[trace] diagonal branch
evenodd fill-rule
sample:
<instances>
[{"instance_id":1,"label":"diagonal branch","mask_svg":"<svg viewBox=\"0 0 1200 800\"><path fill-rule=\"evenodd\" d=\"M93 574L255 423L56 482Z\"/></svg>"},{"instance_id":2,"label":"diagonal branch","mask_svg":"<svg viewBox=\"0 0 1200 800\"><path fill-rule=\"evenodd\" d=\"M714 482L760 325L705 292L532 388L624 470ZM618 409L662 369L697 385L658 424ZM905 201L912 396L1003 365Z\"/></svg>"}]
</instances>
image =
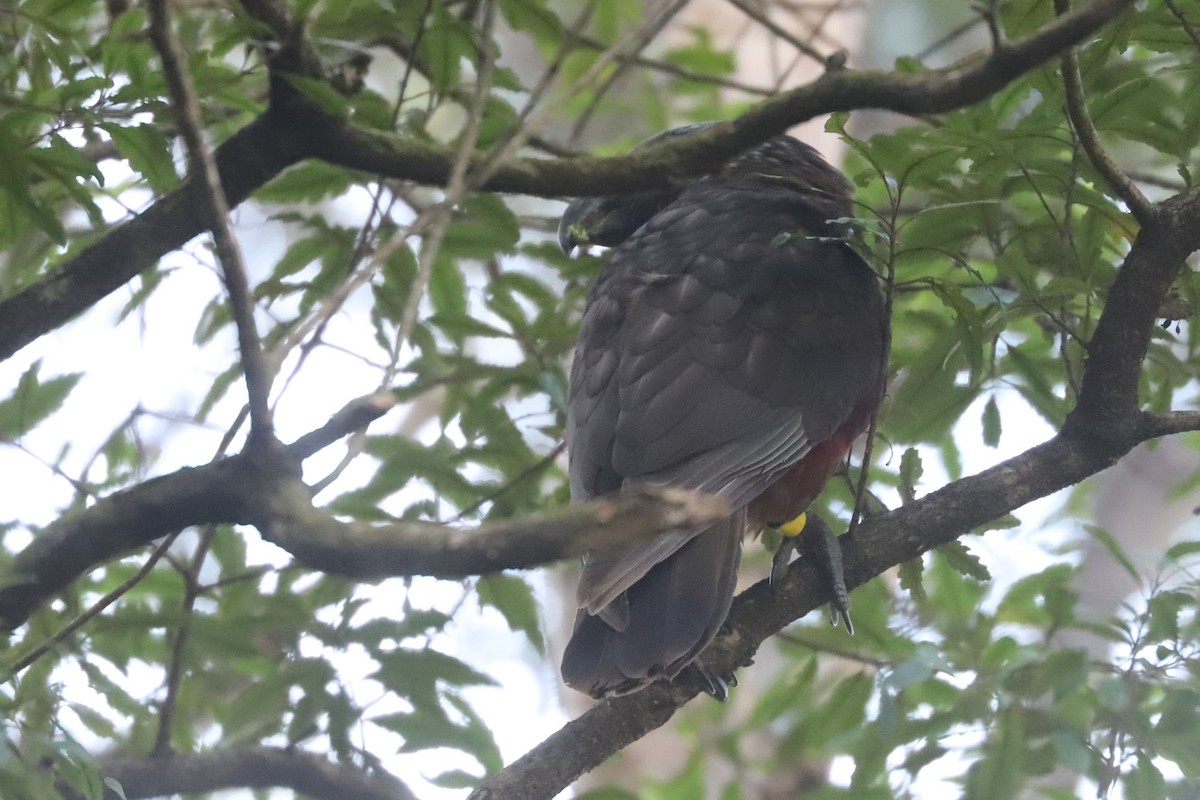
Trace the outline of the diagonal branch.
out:
<instances>
[{"instance_id":1,"label":"diagonal branch","mask_svg":"<svg viewBox=\"0 0 1200 800\"><path fill-rule=\"evenodd\" d=\"M206 229L205 219L195 211L204 201L202 186L190 180L132 219L117 226L41 279L11 297L0 300L0 360L6 359L31 342L61 326L156 263L161 256L179 248ZM299 132L278 115L267 111L216 149L215 156L225 193L231 207L241 203L254 191L288 167L308 157Z\"/></svg>"},{"instance_id":2,"label":"diagonal branch","mask_svg":"<svg viewBox=\"0 0 1200 800\"><path fill-rule=\"evenodd\" d=\"M547 196L584 196L639 191L707 172L744 149L821 114L862 109L888 110L908 114L945 113L980 101L1079 42L1132 5L1131 0L1097 0L1055 19L1026 38L1011 41L967 61L958 71L931 71L915 74L845 69L830 70L813 82L765 101L727 124L714 126L702 134L681 138L624 155L605 158L520 159L497 169L481 189ZM316 156L334 163L392 177L443 185L453 165L453 154L448 148L371 132L344 125L315 131Z\"/></svg>"},{"instance_id":3,"label":"diagonal branch","mask_svg":"<svg viewBox=\"0 0 1200 800\"><path fill-rule=\"evenodd\" d=\"M767 101L725 125L715 126L704 135L682 138L661 146L613 158L519 159L500 167L478 188L551 197L593 195L644 189L708 171L743 149L820 114L870 108L920 114L947 112L979 101L1076 44L1131 6L1133 0L1096 0L1053 20L1026 38L1009 42L953 72L928 72L914 75L843 69L829 71L817 81ZM293 93L282 79L273 81L271 109L215 151L227 199L232 208L288 166L309 157L394 178L444 186L453 170L455 149L363 130L325 116ZM205 229L195 210L203 200L200 187L190 181L15 296L0 301L0 361L66 322ZM276 68L313 70L309 51L300 46L298 54L286 49L276 56ZM276 7L264 0L251 4L269 11Z\"/></svg>"},{"instance_id":4,"label":"diagonal branch","mask_svg":"<svg viewBox=\"0 0 1200 800\"><path fill-rule=\"evenodd\" d=\"M199 105L187 74L186 59L170 22L166 0L149 0L150 35L159 53L171 99L188 156L188 177L202 188L203 205L228 293L238 337L240 356L247 389L250 420L250 443L265 445L275 440L269 403L270 379L254 320L254 304L242 258L229 224L229 208L215 159L202 139Z\"/></svg>"},{"instance_id":5,"label":"diagonal branch","mask_svg":"<svg viewBox=\"0 0 1200 800\"><path fill-rule=\"evenodd\" d=\"M1123 200L1139 223L1146 224L1152 212L1152 205L1133 181L1120 168L1105 151L1099 140L1099 134L1087 109L1077 55L1072 49L1063 53L1061 60L1061 72L1065 92L1067 114L1083 149L1092 165L1107 183L1114 193ZM1058 14L1068 13L1070 8L1069 0L1055 0L1055 8Z\"/></svg>"},{"instance_id":6,"label":"diagonal branch","mask_svg":"<svg viewBox=\"0 0 1200 800\"><path fill-rule=\"evenodd\" d=\"M352 797L356 800L415 800L415 795L399 780L383 772L371 772L343 764L334 763L319 755L291 748L260 747L234 750L218 750L192 754L161 757L106 756L99 760L101 775L120 785L125 799L134 800L182 794L206 794L224 789L248 788L253 789L287 788L315 800L340 800ZM105 791L103 800L119 800L119 796L110 785ZM79 796L60 785L63 796L74 800Z\"/></svg>"},{"instance_id":7,"label":"diagonal branch","mask_svg":"<svg viewBox=\"0 0 1200 800\"><path fill-rule=\"evenodd\" d=\"M809 43L793 35L783 27L773 21L765 11L755 7L745 0L726 0L737 8L748 17L762 26L774 36L788 43L799 52L823 65L827 63L827 58Z\"/></svg>"},{"instance_id":8,"label":"diagonal branch","mask_svg":"<svg viewBox=\"0 0 1200 800\"><path fill-rule=\"evenodd\" d=\"M365 425L391 407L373 396L352 402L321 429L278 451L253 449L200 467L182 469L100 499L89 507L65 516L46 526L0 575L0 629L18 626L41 604L90 569L179 530L196 525L254 524L265 536L317 570L359 579L420 575L455 579L513 568L527 568L657 535L673 528L706 524L728 513L725 501L679 489L647 489L612 500L554 510L517 520L493 523L470 529L404 520L384 525L344 523L312 505L310 491L298 478L298 462L337 438Z\"/></svg>"},{"instance_id":9,"label":"diagonal branch","mask_svg":"<svg viewBox=\"0 0 1200 800\"><path fill-rule=\"evenodd\" d=\"M1151 207L1151 214L1137 236L1108 293L1108 299L1087 350L1087 357L1077 405L1068 419L1064 430L1096 428L1099 432L1118 431L1123 434L1142 423L1131 413L1136 409L1140 366L1149 345L1152 327L1163 301L1185 258L1200 247L1200 187L1195 187Z\"/></svg>"}]
</instances>

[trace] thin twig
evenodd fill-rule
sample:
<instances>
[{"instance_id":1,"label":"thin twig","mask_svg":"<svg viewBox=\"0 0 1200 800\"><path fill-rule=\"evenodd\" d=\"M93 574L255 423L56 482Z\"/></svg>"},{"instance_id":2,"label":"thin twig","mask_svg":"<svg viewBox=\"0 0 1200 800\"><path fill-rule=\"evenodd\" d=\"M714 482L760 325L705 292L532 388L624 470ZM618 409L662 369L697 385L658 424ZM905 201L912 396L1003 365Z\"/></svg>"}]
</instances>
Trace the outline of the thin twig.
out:
<instances>
[{"instance_id":1,"label":"thin twig","mask_svg":"<svg viewBox=\"0 0 1200 800\"><path fill-rule=\"evenodd\" d=\"M180 571L184 584L184 595L181 605L181 619L172 639L166 682L166 695L159 707L158 725L154 744L151 750L152 755L162 757L172 753L171 735L179 688L183 678L186 650L196 600L200 593L199 573L210 550L216 531L215 526L208 526L203 532L190 564Z\"/></svg>"},{"instance_id":2,"label":"thin twig","mask_svg":"<svg viewBox=\"0 0 1200 800\"><path fill-rule=\"evenodd\" d=\"M984 22L983 18L977 15L940 37L913 57L918 61L923 62L938 51L944 48L973 31Z\"/></svg>"},{"instance_id":3,"label":"thin twig","mask_svg":"<svg viewBox=\"0 0 1200 800\"><path fill-rule=\"evenodd\" d=\"M826 64L827 58L808 43L799 39L770 19L766 14L755 8L744 0L726 0L749 17L772 33L776 37L787 42L797 50L815 60L822 65Z\"/></svg>"},{"instance_id":4,"label":"thin twig","mask_svg":"<svg viewBox=\"0 0 1200 800\"><path fill-rule=\"evenodd\" d=\"M205 211L213 238L215 253L221 267L237 331L242 368L245 377L250 411L250 443L265 445L275 440L269 398L271 381L254 322L254 305L242 258L228 222L229 207L214 158L204 143L199 105L187 74L186 58L170 23L166 0L149 0L150 33L161 58L164 74L188 157L190 180L199 182L204 188Z\"/></svg>"},{"instance_id":5,"label":"thin twig","mask_svg":"<svg viewBox=\"0 0 1200 800\"><path fill-rule=\"evenodd\" d=\"M1200 52L1200 33L1178 6L1174 0L1164 0L1164 3L1170 11L1176 18L1186 33L1196 46L1198 52Z\"/></svg>"},{"instance_id":6,"label":"thin twig","mask_svg":"<svg viewBox=\"0 0 1200 800\"><path fill-rule=\"evenodd\" d=\"M169 536L160 543L134 575L106 594L45 641L26 654L11 665L10 672L15 675L27 668L89 621L98 615L142 580L168 551L177 537L177 533Z\"/></svg>"},{"instance_id":7,"label":"thin twig","mask_svg":"<svg viewBox=\"0 0 1200 800\"><path fill-rule=\"evenodd\" d=\"M474 97L461 138L459 150L446 186L444 200L431 210L431 224L423 239L416 275L400 320L393 346L392 359L381 386L390 386L396 375L401 347L407 342L417 321L418 311L448 227L454 216L454 207L469 188L468 175L472 155L475 151L493 75L495 50L492 35L496 13L496 2L492 0L485 4L480 32L480 61L477 71Z\"/></svg>"},{"instance_id":8,"label":"thin twig","mask_svg":"<svg viewBox=\"0 0 1200 800\"><path fill-rule=\"evenodd\" d=\"M894 662L855 652L847 648L841 648L825 642L808 640L801 632L791 629L778 633L777 638L812 651L831 655L848 660L866 664L881 669L892 666Z\"/></svg>"},{"instance_id":9,"label":"thin twig","mask_svg":"<svg viewBox=\"0 0 1200 800\"><path fill-rule=\"evenodd\" d=\"M1082 86L1082 81L1077 56L1072 48L1062 54L1061 69L1066 99L1066 108L1069 119L1079 138L1080 144L1094 167L1116 195L1122 199L1138 222L1144 226L1153 218L1153 206L1137 186L1118 166L1105 151L1099 140L1099 134L1087 109ZM1056 13L1061 16L1070 11L1070 0L1053 0Z\"/></svg>"},{"instance_id":10,"label":"thin twig","mask_svg":"<svg viewBox=\"0 0 1200 800\"><path fill-rule=\"evenodd\" d=\"M627 59L635 66L699 83L704 83L753 95L766 97L773 93L770 88L754 86L735 79L697 72L668 62L650 58L641 54L634 54ZM606 49L606 44L588 36L579 36L578 40L579 44L590 49L601 50Z\"/></svg>"},{"instance_id":11,"label":"thin twig","mask_svg":"<svg viewBox=\"0 0 1200 800\"><path fill-rule=\"evenodd\" d=\"M486 503L494 501L512 489L540 472L553 463L566 447L566 442L563 440L558 442L551 451L490 494L481 497L473 503L462 510L444 524L456 524L479 509Z\"/></svg>"},{"instance_id":12,"label":"thin twig","mask_svg":"<svg viewBox=\"0 0 1200 800\"><path fill-rule=\"evenodd\" d=\"M859 476L854 494L855 500L847 533L854 533L864 516L863 511L867 494L876 435L878 430L879 408L883 395L886 391L892 341L892 320L894 305L895 263L898 256L896 248L899 236L896 219L903 192L903 183L898 181L896 191L888 190L892 213L887 221L889 252L885 267L884 288L883 354L880 366L879 383L880 400L872 411L866 435Z\"/></svg>"}]
</instances>

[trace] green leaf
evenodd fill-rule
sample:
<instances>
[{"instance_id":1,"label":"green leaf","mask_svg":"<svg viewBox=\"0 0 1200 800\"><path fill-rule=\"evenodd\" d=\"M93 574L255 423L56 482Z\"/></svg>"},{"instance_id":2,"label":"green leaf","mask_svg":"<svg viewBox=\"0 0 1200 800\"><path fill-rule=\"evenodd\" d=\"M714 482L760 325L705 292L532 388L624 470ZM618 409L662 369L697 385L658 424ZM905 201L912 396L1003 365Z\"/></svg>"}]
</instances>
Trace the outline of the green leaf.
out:
<instances>
[{"instance_id":1,"label":"green leaf","mask_svg":"<svg viewBox=\"0 0 1200 800\"><path fill-rule=\"evenodd\" d=\"M561 41L563 36L562 24L558 16L548 8L545 0L500 0L499 7L505 19L512 28L531 33L539 44L547 46L555 45Z\"/></svg>"},{"instance_id":2,"label":"green leaf","mask_svg":"<svg viewBox=\"0 0 1200 800\"><path fill-rule=\"evenodd\" d=\"M1137 763L1133 770L1126 775L1123 782L1127 800L1160 800L1168 796L1166 781L1162 773L1154 763L1150 754L1139 750L1137 757Z\"/></svg>"},{"instance_id":3,"label":"green leaf","mask_svg":"<svg viewBox=\"0 0 1200 800\"><path fill-rule=\"evenodd\" d=\"M56 214L37 201L30 190L31 179L28 147L7 123L6 117L0 115L0 191L7 195L11 208L21 211L55 242L61 245L66 243L66 234Z\"/></svg>"},{"instance_id":4,"label":"green leaf","mask_svg":"<svg viewBox=\"0 0 1200 800\"><path fill-rule=\"evenodd\" d=\"M955 540L939 546L935 551L944 558L949 565L962 574L972 577L980 581L991 581L991 576L989 570L962 542Z\"/></svg>"},{"instance_id":5,"label":"green leaf","mask_svg":"<svg viewBox=\"0 0 1200 800\"><path fill-rule=\"evenodd\" d=\"M1134 564L1115 537L1107 531L1096 525L1084 524L1084 528L1092 538L1102 545L1115 562L1139 585L1142 581L1142 577Z\"/></svg>"},{"instance_id":6,"label":"green leaf","mask_svg":"<svg viewBox=\"0 0 1200 800\"><path fill-rule=\"evenodd\" d=\"M467 292L466 283L458 263L443 253L435 260L430 276L428 291L430 301L436 313L440 315L444 321L467 320Z\"/></svg>"},{"instance_id":7,"label":"green leaf","mask_svg":"<svg viewBox=\"0 0 1200 800\"><path fill-rule=\"evenodd\" d=\"M292 167L254 193L257 201L275 203L314 202L341 195L355 184L355 175L349 170L316 160L309 160Z\"/></svg>"},{"instance_id":8,"label":"green leaf","mask_svg":"<svg viewBox=\"0 0 1200 800\"><path fill-rule=\"evenodd\" d=\"M495 685L493 680L456 658L429 648L417 650L400 648L387 652L376 653L376 658L381 666L374 674L387 688L410 700L420 708L431 708L436 706L438 697L437 685L452 686Z\"/></svg>"},{"instance_id":9,"label":"green leaf","mask_svg":"<svg viewBox=\"0 0 1200 800\"><path fill-rule=\"evenodd\" d=\"M907 448L901 457L900 472L900 483L899 490L904 503L911 503L915 498L915 488L923 473L923 468L919 452L914 448Z\"/></svg>"},{"instance_id":10,"label":"green leaf","mask_svg":"<svg viewBox=\"0 0 1200 800\"><path fill-rule=\"evenodd\" d=\"M113 793L114 793L119 800L127 800L127 797L120 782L113 778L105 777L103 780L104 786Z\"/></svg>"},{"instance_id":11,"label":"green leaf","mask_svg":"<svg viewBox=\"0 0 1200 800\"><path fill-rule=\"evenodd\" d=\"M457 88L461 77L461 66L464 59L474 62L476 53L471 29L450 12L441 4L433 6L433 13L424 32L419 49L427 68L427 76L437 92L443 94Z\"/></svg>"},{"instance_id":12,"label":"green leaf","mask_svg":"<svg viewBox=\"0 0 1200 800\"><path fill-rule=\"evenodd\" d=\"M67 396L82 377L82 372L58 376L42 382L38 377L41 360L35 362L22 374L15 392L9 397L0 401L0 439L16 440L31 430L60 408Z\"/></svg>"},{"instance_id":13,"label":"green leaf","mask_svg":"<svg viewBox=\"0 0 1200 800\"><path fill-rule=\"evenodd\" d=\"M451 770L428 779L433 785L448 789L471 789L477 786L483 779L463 770Z\"/></svg>"},{"instance_id":14,"label":"green leaf","mask_svg":"<svg viewBox=\"0 0 1200 800\"><path fill-rule=\"evenodd\" d=\"M289 707L290 682L282 680L280 675L274 674L257 681L238 694L237 699L229 704L221 720L224 730L224 740L231 744L252 742L264 735L278 730L282 717Z\"/></svg>"},{"instance_id":15,"label":"green leaf","mask_svg":"<svg viewBox=\"0 0 1200 800\"><path fill-rule=\"evenodd\" d=\"M380 271L380 280L372 285L375 302L375 310L385 319L397 325L402 319L407 306L417 272L418 266L415 254L408 245L392 248Z\"/></svg>"},{"instance_id":16,"label":"green leaf","mask_svg":"<svg viewBox=\"0 0 1200 800\"><path fill-rule=\"evenodd\" d=\"M981 421L983 441L985 445L994 448L998 446L1001 435L1001 418L994 393L989 398L984 408Z\"/></svg>"},{"instance_id":17,"label":"green leaf","mask_svg":"<svg viewBox=\"0 0 1200 800\"><path fill-rule=\"evenodd\" d=\"M1165 553L1165 559L1169 562L1178 562L1197 554L1200 553L1200 541L1184 541L1171 546Z\"/></svg>"},{"instance_id":18,"label":"green leaf","mask_svg":"<svg viewBox=\"0 0 1200 800\"><path fill-rule=\"evenodd\" d=\"M901 563L898 568L898 575L901 588L908 592L916 601L922 601L926 599L926 595L923 583L923 561L921 556Z\"/></svg>"},{"instance_id":19,"label":"green leaf","mask_svg":"<svg viewBox=\"0 0 1200 800\"><path fill-rule=\"evenodd\" d=\"M175 188L180 183L167 141L158 128L152 125L141 125L125 126L113 123L100 126L108 133L121 156L126 159L133 170L141 174L156 192L165 193Z\"/></svg>"},{"instance_id":20,"label":"green leaf","mask_svg":"<svg viewBox=\"0 0 1200 800\"><path fill-rule=\"evenodd\" d=\"M478 582L476 589L481 605L494 607L502 614L511 629L525 633L532 645L541 653L545 653L545 643L540 628L537 603L528 584L522 578L502 573L482 577Z\"/></svg>"},{"instance_id":21,"label":"green leaf","mask_svg":"<svg viewBox=\"0 0 1200 800\"><path fill-rule=\"evenodd\" d=\"M373 718L372 722L403 737L404 741L399 752L413 752L442 747L447 747L463 751L475 757L488 772L498 770L502 765L498 750L489 730L479 722L478 718L471 714L465 724L455 723L443 713L430 709L425 709L415 713L395 713ZM460 712L468 707L460 703L457 707Z\"/></svg>"},{"instance_id":22,"label":"green leaf","mask_svg":"<svg viewBox=\"0 0 1200 800\"><path fill-rule=\"evenodd\" d=\"M513 252L520 238L520 226L516 216L498 196L476 193L471 195L464 201L462 211L447 228L440 255L456 259L490 260L500 255Z\"/></svg>"},{"instance_id":23,"label":"green leaf","mask_svg":"<svg viewBox=\"0 0 1200 800\"><path fill-rule=\"evenodd\" d=\"M1018 709L1010 707L1002 712L989 736L984 758L972 765L969 770L966 797L972 800L1008 800L1019 795L1026 763L1027 739L1024 714Z\"/></svg>"},{"instance_id":24,"label":"green leaf","mask_svg":"<svg viewBox=\"0 0 1200 800\"><path fill-rule=\"evenodd\" d=\"M292 72L283 72L280 77L285 80L300 94L318 106L322 111L336 119L345 119L349 112L349 101L347 97L334 89L328 82L312 78Z\"/></svg>"}]
</instances>

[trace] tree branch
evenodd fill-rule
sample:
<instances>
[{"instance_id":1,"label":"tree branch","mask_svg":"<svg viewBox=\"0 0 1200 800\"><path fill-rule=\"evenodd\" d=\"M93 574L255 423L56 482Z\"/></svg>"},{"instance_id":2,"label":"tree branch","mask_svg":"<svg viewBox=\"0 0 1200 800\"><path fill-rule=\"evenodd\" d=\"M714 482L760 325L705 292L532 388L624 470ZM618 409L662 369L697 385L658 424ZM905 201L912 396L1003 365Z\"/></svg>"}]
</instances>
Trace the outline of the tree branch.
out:
<instances>
[{"instance_id":1,"label":"tree branch","mask_svg":"<svg viewBox=\"0 0 1200 800\"><path fill-rule=\"evenodd\" d=\"M430 523L405 521L380 526L341 522L312 504L309 489L298 479L298 461L385 413L391 406L373 395L350 403L321 428L278 451L253 449L200 467L186 468L102 498L89 507L60 518L43 529L0 577L0 628L14 629L41 604L92 568L171 533L196 525L249 524L257 526L262 534L314 568L357 579L420 575L454 579L504 570L531 567L621 545L675 528L708 524L728 513L728 505L716 498L676 488L646 488L615 499L558 509L521 519L462 529Z\"/></svg>"},{"instance_id":2,"label":"tree branch","mask_svg":"<svg viewBox=\"0 0 1200 800\"><path fill-rule=\"evenodd\" d=\"M1111 466L1112 459L1092 446L1090 441L1059 436L995 467L956 482L896 510L861 522L854 533L840 537L848 589L856 588L893 567L963 535L1027 503L1074 484ZM661 681L633 695L603 700L481 785L469 800L520 800L550 798L621 749L667 722L678 709L705 689L699 679L686 669L674 682ZM804 558L791 564L784 580L773 584L764 580L736 597L722 634L701 654L706 667L718 675L749 665L763 641L827 601L821 570ZM1140 434L1123 443L1125 452L1159 432L1147 425Z\"/></svg>"},{"instance_id":3,"label":"tree branch","mask_svg":"<svg viewBox=\"0 0 1200 800\"><path fill-rule=\"evenodd\" d=\"M1152 205L1138 187L1109 156L1099 141L1099 134L1086 107L1078 59L1073 50L1066 50L1061 58L1061 71L1065 94L1067 115L1083 149L1092 165L1118 197L1122 199L1139 223L1146 224L1152 212ZM1070 5L1069 0L1055 0L1055 7L1058 14L1069 13Z\"/></svg>"},{"instance_id":4,"label":"tree branch","mask_svg":"<svg viewBox=\"0 0 1200 800\"><path fill-rule=\"evenodd\" d=\"M877 109L909 114L945 113L978 102L1077 43L1132 5L1131 0L1098 0L1050 22L1031 35L969 60L960 71L931 71L914 75L851 69L830 70L814 82L765 101L734 120L697 135L677 139L624 155L605 158L545 159L520 159L497 169L481 189L546 196L586 196L643 190L709 171L746 148L821 114L862 109ZM444 184L453 163L453 152L447 148L344 126L316 130L315 155L329 162L392 177L439 185Z\"/></svg>"},{"instance_id":5,"label":"tree branch","mask_svg":"<svg viewBox=\"0 0 1200 800\"><path fill-rule=\"evenodd\" d=\"M203 141L198 101L187 74L186 59L170 22L166 0L149 0L150 35L159 53L171 99L188 156L188 178L202 187L203 208L213 237L216 257L222 271L237 332L240 358L247 390L250 421L250 442L259 446L276 442L269 399L271 381L254 321L254 302L241 255L229 223L229 207L215 159Z\"/></svg>"},{"instance_id":6,"label":"tree branch","mask_svg":"<svg viewBox=\"0 0 1200 800\"><path fill-rule=\"evenodd\" d=\"M38 281L12 296L0 301L0 361L5 360L30 342L58 328L157 262L161 256L179 248L206 229L206 220L195 210L202 205L204 189L195 181L188 181L129 221L120 224ZM217 165L230 207L235 206L277 174L308 156L295 129L269 110L237 133L215 151Z\"/></svg>"},{"instance_id":7,"label":"tree branch","mask_svg":"<svg viewBox=\"0 0 1200 800\"><path fill-rule=\"evenodd\" d=\"M101 775L119 783L128 800L184 794L198 794L236 788L287 788L315 800L341 800L352 797L356 800L415 800L415 795L400 781L385 773L371 772L332 762L321 756L300 750L264 747L157 757L134 757L112 756L100 758ZM106 787L103 800L119 800L119 794ZM63 796L74 800L73 793L60 787Z\"/></svg>"},{"instance_id":8,"label":"tree branch","mask_svg":"<svg viewBox=\"0 0 1200 800\"><path fill-rule=\"evenodd\" d=\"M504 522L488 523L473 529L459 529L434 523L400 522L383 525L340 522L308 502L307 489L296 481L276 493L259 527L265 537L312 567L341 576L369 580L389 577L422 575L450 579L494 573L506 569L524 569L620 547L677 528L703 527L729 514L729 507L723 499L673 487L646 487L622 493L621 497L568 506Z\"/></svg>"},{"instance_id":9,"label":"tree branch","mask_svg":"<svg viewBox=\"0 0 1200 800\"><path fill-rule=\"evenodd\" d=\"M638 152L612 158L518 159L495 170L482 189L552 197L606 194L645 189L710 170L745 148L823 113L871 108L911 114L941 113L976 103L1085 38L1132 5L1132 0L1097 0L1053 20L1032 35L965 62L967 66L957 71L910 75L845 69L829 71L815 82L762 103L740 117L697 136L683 138ZM362 130L328 117L294 94L278 75L273 82L271 109L216 150L219 173L231 208L288 166L313 155L333 164L426 184L445 185L454 166L454 149ZM0 360L60 326L202 231L205 225L194 211L203 200L200 186L190 181L15 296L0 301ZM313 70L311 50L293 40L276 58L276 72ZM265 0L255 0L267 17L275 6ZM281 29L287 20L272 18Z\"/></svg>"},{"instance_id":10,"label":"tree branch","mask_svg":"<svg viewBox=\"0 0 1200 800\"><path fill-rule=\"evenodd\" d=\"M1193 188L1151 207L1151 214L1137 236L1108 293L1108 299L1093 336L1087 347L1087 357L1077 405L1067 420L1064 431L1095 428L1099 433L1114 432L1119 440L1144 422L1136 415L1140 366L1149 345L1151 329L1164 299L1185 258L1200 247L1200 187Z\"/></svg>"}]
</instances>

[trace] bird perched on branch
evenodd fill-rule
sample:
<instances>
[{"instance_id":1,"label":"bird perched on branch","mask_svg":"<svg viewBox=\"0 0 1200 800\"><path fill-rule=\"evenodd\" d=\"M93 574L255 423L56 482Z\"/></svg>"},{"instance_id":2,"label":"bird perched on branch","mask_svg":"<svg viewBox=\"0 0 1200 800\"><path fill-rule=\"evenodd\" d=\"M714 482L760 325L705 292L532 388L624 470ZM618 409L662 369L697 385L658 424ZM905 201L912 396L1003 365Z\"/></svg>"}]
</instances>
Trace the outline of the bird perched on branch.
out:
<instances>
[{"instance_id":1,"label":"bird perched on branch","mask_svg":"<svg viewBox=\"0 0 1200 800\"><path fill-rule=\"evenodd\" d=\"M594 553L585 559L577 595L579 615L561 667L566 684L595 697L632 692L663 676L672 677L694 660L717 633L731 606L743 536L773 526L799 534L806 510L869 423L883 393L884 304L875 274L844 241L845 219L853 214L851 184L812 148L788 136L776 136L736 156L715 173L668 189L623 196L578 199L568 206L558 232L564 250L594 244L613 248L588 298L570 378L567 433L572 499L580 501L613 494L632 484L676 485L719 495L734 509L729 517L707 528L675 530L616 552ZM647 143L690 134L702 125L662 133Z\"/></svg>"}]
</instances>

